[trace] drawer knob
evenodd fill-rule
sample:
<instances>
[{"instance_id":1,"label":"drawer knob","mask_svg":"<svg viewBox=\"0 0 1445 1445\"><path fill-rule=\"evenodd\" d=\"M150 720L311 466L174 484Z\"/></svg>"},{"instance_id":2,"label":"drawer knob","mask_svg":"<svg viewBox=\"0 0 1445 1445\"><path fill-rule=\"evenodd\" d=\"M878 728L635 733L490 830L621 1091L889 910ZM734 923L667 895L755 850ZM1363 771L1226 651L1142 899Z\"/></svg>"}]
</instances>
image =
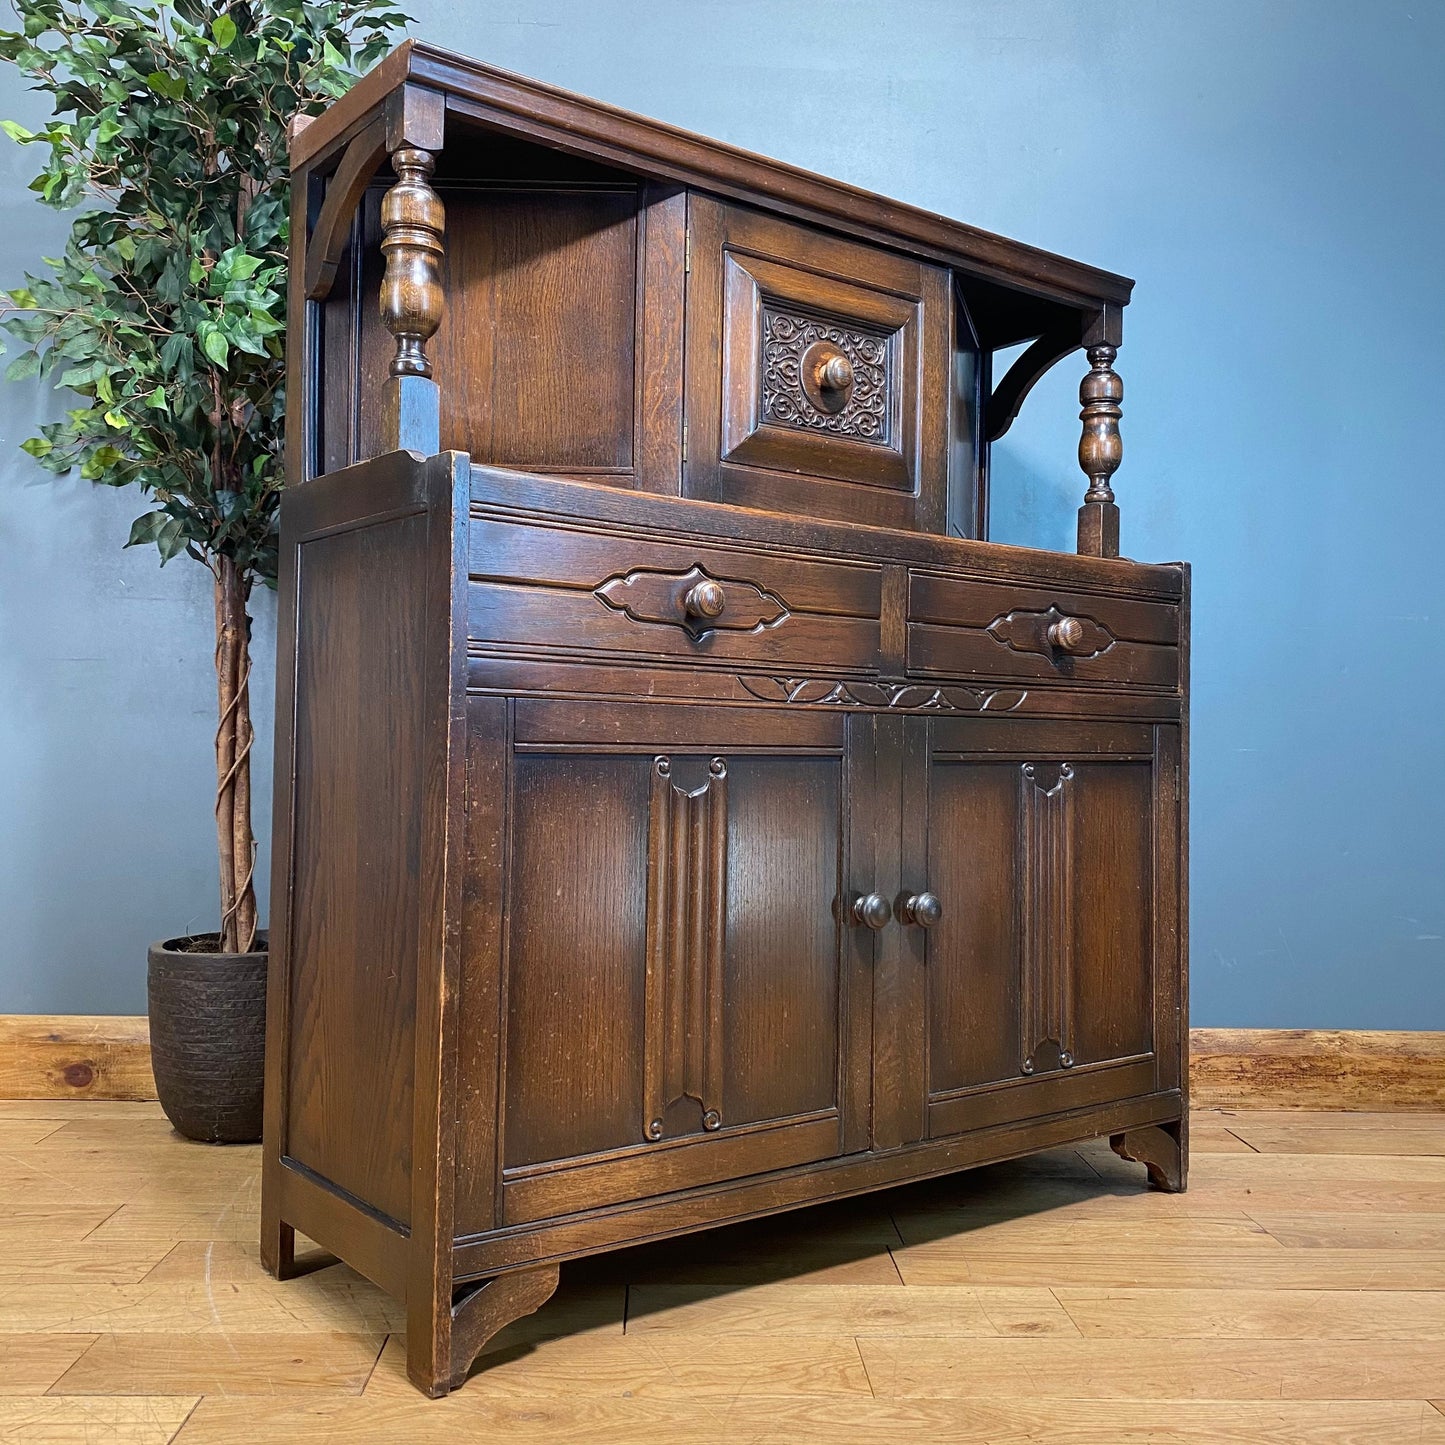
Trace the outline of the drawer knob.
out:
<instances>
[{"instance_id":1,"label":"drawer knob","mask_svg":"<svg viewBox=\"0 0 1445 1445\"><path fill-rule=\"evenodd\" d=\"M688 616L714 620L724 612L726 600L721 583L707 579L696 583L688 589L683 598L683 609Z\"/></svg>"},{"instance_id":2,"label":"drawer knob","mask_svg":"<svg viewBox=\"0 0 1445 1445\"><path fill-rule=\"evenodd\" d=\"M818 341L809 346L801 358L800 375L804 393L813 406L825 413L837 413L845 408L852 395L856 379L854 367L848 356L838 347L830 342Z\"/></svg>"},{"instance_id":3,"label":"drawer knob","mask_svg":"<svg viewBox=\"0 0 1445 1445\"><path fill-rule=\"evenodd\" d=\"M874 930L882 929L889 921L892 915L891 906L887 898L876 892L860 896L854 900L851 910L853 924L862 925Z\"/></svg>"},{"instance_id":4,"label":"drawer knob","mask_svg":"<svg viewBox=\"0 0 1445 1445\"><path fill-rule=\"evenodd\" d=\"M1046 633L1047 642L1054 648L1062 652L1071 653L1080 650L1084 642L1085 632L1083 624L1078 618L1064 617L1048 625Z\"/></svg>"},{"instance_id":5,"label":"drawer knob","mask_svg":"<svg viewBox=\"0 0 1445 1445\"><path fill-rule=\"evenodd\" d=\"M941 920L943 913L941 902L937 896L930 892L925 891L920 893L907 896L899 907L898 914L899 921L906 925L914 925L926 929L933 927Z\"/></svg>"},{"instance_id":6,"label":"drawer knob","mask_svg":"<svg viewBox=\"0 0 1445 1445\"><path fill-rule=\"evenodd\" d=\"M815 382L821 391L845 391L853 384L854 376L852 365L846 356L840 352L834 352L820 357L814 376Z\"/></svg>"}]
</instances>

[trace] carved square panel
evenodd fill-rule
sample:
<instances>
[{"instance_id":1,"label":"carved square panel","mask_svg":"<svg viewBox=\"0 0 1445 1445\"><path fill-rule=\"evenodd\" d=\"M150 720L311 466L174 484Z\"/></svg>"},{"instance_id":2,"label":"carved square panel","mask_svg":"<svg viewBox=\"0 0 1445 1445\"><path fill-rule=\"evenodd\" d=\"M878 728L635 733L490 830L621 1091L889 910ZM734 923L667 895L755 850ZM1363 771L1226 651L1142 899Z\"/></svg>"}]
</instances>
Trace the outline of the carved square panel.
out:
<instances>
[{"instance_id":1,"label":"carved square panel","mask_svg":"<svg viewBox=\"0 0 1445 1445\"><path fill-rule=\"evenodd\" d=\"M687 436L683 494L769 510L881 525L942 529L948 472L953 294L946 270L833 234L694 195L689 197L689 251L685 396Z\"/></svg>"},{"instance_id":2,"label":"carved square panel","mask_svg":"<svg viewBox=\"0 0 1445 1445\"><path fill-rule=\"evenodd\" d=\"M729 250L724 257L724 301L723 460L818 475L870 486L913 490L915 481L919 303L793 266Z\"/></svg>"},{"instance_id":3,"label":"carved square panel","mask_svg":"<svg viewBox=\"0 0 1445 1445\"><path fill-rule=\"evenodd\" d=\"M821 431L885 447L892 446L897 427L895 338L857 323L765 301L762 307L761 363L758 369L758 416L770 425Z\"/></svg>"}]
</instances>

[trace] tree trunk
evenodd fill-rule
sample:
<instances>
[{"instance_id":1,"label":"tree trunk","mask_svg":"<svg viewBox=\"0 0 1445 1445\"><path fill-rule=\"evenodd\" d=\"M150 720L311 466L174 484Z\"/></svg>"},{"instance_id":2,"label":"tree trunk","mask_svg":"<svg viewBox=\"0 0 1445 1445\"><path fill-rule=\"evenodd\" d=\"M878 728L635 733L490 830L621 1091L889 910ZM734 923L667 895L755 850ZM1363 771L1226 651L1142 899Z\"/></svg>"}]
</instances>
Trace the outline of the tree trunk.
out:
<instances>
[{"instance_id":1,"label":"tree trunk","mask_svg":"<svg viewBox=\"0 0 1445 1445\"><path fill-rule=\"evenodd\" d=\"M216 664L219 722L215 741L218 784L215 807L219 855L221 907L220 951L241 953L253 950L257 927L256 904L253 882L256 849L251 823L250 756L253 740L249 703L250 619L246 610L251 585L229 557L220 556L215 565Z\"/></svg>"}]
</instances>

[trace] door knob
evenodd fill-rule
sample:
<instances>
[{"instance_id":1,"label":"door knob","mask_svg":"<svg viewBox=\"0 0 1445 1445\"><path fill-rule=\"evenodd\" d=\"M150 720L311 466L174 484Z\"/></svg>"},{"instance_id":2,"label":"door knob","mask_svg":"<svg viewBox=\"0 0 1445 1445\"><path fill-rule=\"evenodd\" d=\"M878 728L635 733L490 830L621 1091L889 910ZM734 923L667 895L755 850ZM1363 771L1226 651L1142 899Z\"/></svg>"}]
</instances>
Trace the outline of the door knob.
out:
<instances>
[{"instance_id":1,"label":"door knob","mask_svg":"<svg viewBox=\"0 0 1445 1445\"><path fill-rule=\"evenodd\" d=\"M932 927L941 920L943 913L941 902L935 894L926 891L907 896L899 906L897 914L899 921L906 925L915 925L926 929Z\"/></svg>"},{"instance_id":2,"label":"door knob","mask_svg":"<svg viewBox=\"0 0 1445 1445\"><path fill-rule=\"evenodd\" d=\"M688 616L714 620L724 612L726 599L721 584L710 578L696 583L688 589L683 598L683 609Z\"/></svg>"},{"instance_id":3,"label":"door knob","mask_svg":"<svg viewBox=\"0 0 1445 1445\"><path fill-rule=\"evenodd\" d=\"M851 922L876 930L883 928L889 921L892 915L891 906L887 898L876 892L860 896L854 900L851 909Z\"/></svg>"}]
</instances>

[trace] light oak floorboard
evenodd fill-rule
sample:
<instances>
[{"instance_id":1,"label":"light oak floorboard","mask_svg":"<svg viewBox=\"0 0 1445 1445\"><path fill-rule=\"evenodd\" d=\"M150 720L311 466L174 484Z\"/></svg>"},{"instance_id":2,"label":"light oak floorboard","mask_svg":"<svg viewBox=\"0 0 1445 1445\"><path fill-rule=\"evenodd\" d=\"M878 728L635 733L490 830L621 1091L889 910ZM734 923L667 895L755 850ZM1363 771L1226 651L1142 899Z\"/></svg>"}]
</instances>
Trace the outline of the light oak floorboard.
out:
<instances>
[{"instance_id":1,"label":"light oak floorboard","mask_svg":"<svg viewBox=\"0 0 1445 1445\"><path fill-rule=\"evenodd\" d=\"M28 1100L0 1117L0 1441L367 1442L413 1445L468 1439L620 1445L791 1445L795 1443L1008 1445L1445 1445L1445 1330L1445 1155L1425 1146L1441 1134L1442 1117L1195 1111L1191 1191L1179 1197L1147 1191L1142 1167L1117 1158L1102 1138L978 1171L565 1265L557 1295L493 1339L465 1389L443 1402L426 1402L404 1378L404 1309L331 1256L301 1240L305 1276L278 1284L259 1267L259 1150L196 1147L175 1137L155 1106Z\"/></svg>"},{"instance_id":2,"label":"light oak floorboard","mask_svg":"<svg viewBox=\"0 0 1445 1445\"><path fill-rule=\"evenodd\" d=\"M47 1239L34 1228L12 1232L7 1226L0 1235L0 1284L33 1282L48 1283L61 1280L102 1284L136 1283L144 1279L167 1253L164 1241L111 1240L103 1242Z\"/></svg>"},{"instance_id":3,"label":"light oak floorboard","mask_svg":"<svg viewBox=\"0 0 1445 1445\"><path fill-rule=\"evenodd\" d=\"M164 1394L209 1395L269 1395L301 1391L334 1392L359 1395L380 1354L385 1337L312 1331L286 1334L230 1334L220 1340L208 1335L145 1334L102 1335L50 1389L53 1395L154 1396Z\"/></svg>"},{"instance_id":4,"label":"light oak floorboard","mask_svg":"<svg viewBox=\"0 0 1445 1445\"><path fill-rule=\"evenodd\" d=\"M1445 1157L1445 1124L1410 1130L1399 1128L1384 1130L1369 1126L1323 1128L1285 1124L1257 1124L1247 1121L1237 1121L1234 1126L1236 1136L1260 1153L1275 1155L1286 1154L1314 1154L1388 1156L1407 1155Z\"/></svg>"},{"instance_id":5,"label":"light oak floorboard","mask_svg":"<svg viewBox=\"0 0 1445 1445\"><path fill-rule=\"evenodd\" d=\"M1326 1248L1445 1251L1445 1213L1412 1214L1399 1212L1377 1215L1343 1212L1260 1211L1254 1215L1255 1221L1283 1246L1292 1249Z\"/></svg>"},{"instance_id":6,"label":"light oak floorboard","mask_svg":"<svg viewBox=\"0 0 1445 1445\"><path fill-rule=\"evenodd\" d=\"M90 1334L57 1334L0 1334L0 1396L20 1396L43 1394L95 1341L97 1336Z\"/></svg>"},{"instance_id":7,"label":"light oak floorboard","mask_svg":"<svg viewBox=\"0 0 1445 1445\"><path fill-rule=\"evenodd\" d=\"M1213 1338L1277 1340L1445 1340L1445 1291L1202 1289L1087 1289L1060 1287L1052 1292L1084 1337L1147 1339Z\"/></svg>"},{"instance_id":8,"label":"light oak floorboard","mask_svg":"<svg viewBox=\"0 0 1445 1445\"><path fill-rule=\"evenodd\" d=\"M1390 1341L1368 1349L1360 1341L1276 1340L1263 1349L1257 1340L1132 1339L1126 1349L1112 1339L937 1339L864 1337L858 1342L875 1396L971 1398L1017 1396L1079 1400L1146 1399L1317 1399L1396 1400L1445 1394L1445 1352L1436 1341Z\"/></svg>"},{"instance_id":9,"label":"light oak floorboard","mask_svg":"<svg viewBox=\"0 0 1445 1445\"><path fill-rule=\"evenodd\" d=\"M166 1396L151 1398L70 1398L0 1399L0 1441L17 1445L105 1445L164 1445L171 1441L199 1402L199 1397Z\"/></svg>"},{"instance_id":10,"label":"light oak floorboard","mask_svg":"<svg viewBox=\"0 0 1445 1445\"><path fill-rule=\"evenodd\" d=\"M41 1099L0 1099L0 1119L51 1119L66 1123L91 1118L114 1120L164 1118L158 1101L128 1101L76 1098L45 1098Z\"/></svg>"},{"instance_id":11,"label":"light oak floorboard","mask_svg":"<svg viewBox=\"0 0 1445 1445\"><path fill-rule=\"evenodd\" d=\"M1126 1253L1057 1249L969 1251L947 1240L899 1251L897 1264L906 1285L1077 1286L1099 1287L1306 1290L1445 1290L1445 1253L1377 1250L1253 1251L1232 1255L1206 1250L1179 1252L1142 1250Z\"/></svg>"},{"instance_id":12,"label":"light oak floorboard","mask_svg":"<svg viewBox=\"0 0 1445 1445\"><path fill-rule=\"evenodd\" d=\"M637 1336L542 1340L533 1345L507 1346L499 1338L487 1346L465 1388L475 1399L512 1400L587 1395L706 1402L742 1394L761 1396L870 1396L869 1382L855 1340L844 1335L810 1338L644 1334ZM416 1388L406 1379L404 1341L391 1338L364 1392L368 1396L412 1398Z\"/></svg>"},{"instance_id":13,"label":"light oak floorboard","mask_svg":"<svg viewBox=\"0 0 1445 1445\"><path fill-rule=\"evenodd\" d=\"M1445 1111L1316 1111L1297 1109L1222 1109L1201 1111L1191 1114L1191 1126L1201 1121L1216 1122L1223 1127L1233 1129L1236 1124L1252 1126L1288 1126L1292 1128L1328 1131L1345 1130L1368 1127L1387 1132L1416 1132L1445 1126Z\"/></svg>"},{"instance_id":14,"label":"light oak floorboard","mask_svg":"<svg viewBox=\"0 0 1445 1445\"><path fill-rule=\"evenodd\" d=\"M706 1335L748 1334L813 1336L841 1331L851 1334L999 1336L1013 1334L1079 1334L1075 1325L1050 1289L944 1287L918 1291L890 1286L824 1285L783 1282L750 1289L726 1290L684 1286L635 1286L628 1291L627 1335L664 1333Z\"/></svg>"},{"instance_id":15,"label":"light oak floorboard","mask_svg":"<svg viewBox=\"0 0 1445 1445\"><path fill-rule=\"evenodd\" d=\"M737 1397L698 1408L653 1399L543 1398L517 1403L475 1399L465 1391L439 1402L367 1397L357 1400L204 1400L177 1437L177 1445L254 1445L255 1441L322 1442L332 1445L451 1445L461 1440L496 1441L514 1445L803 1445L916 1445L922 1441L961 1445L1298 1445L1445 1445L1445 1418L1423 1401L1112 1401L1104 1412L1096 1402L1036 1400L1027 1398L948 1400L773 1398Z\"/></svg>"}]
</instances>

